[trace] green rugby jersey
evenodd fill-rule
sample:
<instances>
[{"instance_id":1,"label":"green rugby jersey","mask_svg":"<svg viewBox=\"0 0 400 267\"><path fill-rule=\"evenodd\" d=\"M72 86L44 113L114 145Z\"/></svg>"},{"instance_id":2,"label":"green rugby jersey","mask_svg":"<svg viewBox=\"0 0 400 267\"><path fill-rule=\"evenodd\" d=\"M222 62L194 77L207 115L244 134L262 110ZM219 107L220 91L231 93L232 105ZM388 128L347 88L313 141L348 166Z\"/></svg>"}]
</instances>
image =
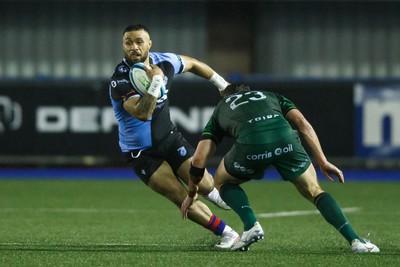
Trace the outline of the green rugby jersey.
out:
<instances>
[{"instance_id":1,"label":"green rugby jersey","mask_svg":"<svg viewBox=\"0 0 400 267\"><path fill-rule=\"evenodd\" d=\"M220 100L217 105L202 134L201 139L210 139L219 144L224 136L230 136L234 138L237 143L246 144L256 144L271 143L293 132L292 128L285 118L286 113L292 109L296 109L296 107L290 100L283 96L272 92L264 91L248 91L230 95Z\"/></svg>"}]
</instances>

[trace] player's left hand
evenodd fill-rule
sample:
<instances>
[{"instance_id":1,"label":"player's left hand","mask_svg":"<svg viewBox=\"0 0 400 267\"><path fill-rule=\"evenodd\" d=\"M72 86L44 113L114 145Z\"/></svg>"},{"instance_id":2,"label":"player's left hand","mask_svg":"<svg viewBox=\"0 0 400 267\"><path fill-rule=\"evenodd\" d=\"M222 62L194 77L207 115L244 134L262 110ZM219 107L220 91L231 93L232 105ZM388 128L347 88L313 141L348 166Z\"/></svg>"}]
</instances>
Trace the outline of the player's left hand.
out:
<instances>
[{"instance_id":1,"label":"player's left hand","mask_svg":"<svg viewBox=\"0 0 400 267\"><path fill-rule=\"evenodd\" d=\"M197 192L196 195L192 198L188 196L186 196L185 200L182 202L181 207L182 219L187 219L187 214L188 210L190 207L194 202L197 197Z\"/></svg>"}]
</instances>

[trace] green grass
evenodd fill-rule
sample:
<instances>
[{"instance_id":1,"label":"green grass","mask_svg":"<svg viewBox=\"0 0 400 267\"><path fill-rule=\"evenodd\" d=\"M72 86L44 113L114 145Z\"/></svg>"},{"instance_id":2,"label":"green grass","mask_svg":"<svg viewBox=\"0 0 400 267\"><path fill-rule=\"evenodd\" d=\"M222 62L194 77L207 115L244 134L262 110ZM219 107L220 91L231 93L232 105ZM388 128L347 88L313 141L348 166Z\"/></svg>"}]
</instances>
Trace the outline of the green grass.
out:
<instances>
[{"instance_id":1,"label":"green grass","mask_svg":"<svg viewBox=\"0 0 400 267\"><path fill-rule=\"evenodd\" d=\"M319 214L287 217L258 218L265 231L265 240L251 246L251 250L247 252L215 252L211 247L220 239L207 230L188 221L181 221L179 210L169 202L149 189L139 181L13 180L0 180L0 266L292 266L400 266L400 214L398 206L400 202L400 183L349 182L345 184L322 183L323 188L330 192L343 207L359 207L359 211L346 213L354 228L362 237L370 232L372 241L380 247L381 253L374 255L356 255L350 252L348 244ZM253 208L257 214L316 209L302 198L288 182L250 182L243 186L248 193ZM211 209L238 231L242 232L242 224L234 212L220 210L211 205Z\"/></svg>"}]
</instances>

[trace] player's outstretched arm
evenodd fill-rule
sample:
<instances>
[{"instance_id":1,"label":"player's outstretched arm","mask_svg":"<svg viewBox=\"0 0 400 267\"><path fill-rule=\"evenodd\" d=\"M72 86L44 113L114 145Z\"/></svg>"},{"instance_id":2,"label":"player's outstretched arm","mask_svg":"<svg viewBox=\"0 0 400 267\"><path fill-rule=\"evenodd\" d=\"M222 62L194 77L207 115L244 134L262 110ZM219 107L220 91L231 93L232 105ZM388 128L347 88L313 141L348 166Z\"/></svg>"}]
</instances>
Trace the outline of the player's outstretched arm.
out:
<instances>
[{"instance_id":1,"label":"player's outstretched arm","mask_svg":"<svg viewBox=\"0 0 400 267\"><path fill-rule=\"evenodd\" d=\"M188 57L189 56L180 55L180 56L183 61L185 67L184 72L190 72L200 77L207 79L216 86L221 92L223 90L230 84L222 77L209 66L203 62L200 61L194 58Z\"/></svg>"},{"instance_id":2,"label":"player's outstretched arm","mask_svg":"<svg viewBox=\"0 0 400 267\"><path fill-rule=\"evenodd\" d=\"M298 109L292 109L286 114L286 118L292 126L296 128L305 141L309 147L323 174L331 181L335 181L334 177L335 175L340 183L344 183L344 177L342 171L332 164L327 160L325 155L320 144L317 134L312 126Z\"/></svg>"},{"instance_id":3,"label":"player's outstretched arm","mask_svg":"<svg viewBox=\"0 0 400 267\"><path fill-rule=\"evenodd\" d=\"M215 153L216 149L216 145L211 139L206 139L199 142L192 160L190 171L189 187L189 191L187 196L181 205L182 220L187 218L187 212L191 205L193 204L197 197L198 189L198 185L201 181L204 176L207 159Z\"/></svg>"}]
</instances>

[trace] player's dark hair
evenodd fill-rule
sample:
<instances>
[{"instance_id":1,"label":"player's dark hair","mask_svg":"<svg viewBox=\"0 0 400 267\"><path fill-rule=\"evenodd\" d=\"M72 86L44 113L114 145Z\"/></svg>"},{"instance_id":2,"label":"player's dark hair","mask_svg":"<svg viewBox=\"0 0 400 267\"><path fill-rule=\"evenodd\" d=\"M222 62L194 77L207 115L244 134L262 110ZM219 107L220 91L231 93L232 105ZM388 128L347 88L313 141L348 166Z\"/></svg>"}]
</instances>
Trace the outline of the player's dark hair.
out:
<instances>
[{"instance_id":1,"label":"player's dark hair","mask_svg":"<svg viewBox=\"0 0 400 267\"><path fill-rule=\"evenodd\" d=\"M224 90L220 92L223 97L233 94L237 93L242 92L250 91L250 87L246 84L242 83L232 83L228 85Z\"/></svg>"},{"instance_id":2,"label":"player's dark hair","mask_svg":"<svg viewBox=\"0 0 400 267\"><path fill-rule=\"evenodd\" d=\"M123 33L124 35L127 32L143 30L149 34L150 36L149 31L146 26L145 26L141 24L133 24L135 25L130 25L126 27Z\"/></svg>"}]
</instances>

